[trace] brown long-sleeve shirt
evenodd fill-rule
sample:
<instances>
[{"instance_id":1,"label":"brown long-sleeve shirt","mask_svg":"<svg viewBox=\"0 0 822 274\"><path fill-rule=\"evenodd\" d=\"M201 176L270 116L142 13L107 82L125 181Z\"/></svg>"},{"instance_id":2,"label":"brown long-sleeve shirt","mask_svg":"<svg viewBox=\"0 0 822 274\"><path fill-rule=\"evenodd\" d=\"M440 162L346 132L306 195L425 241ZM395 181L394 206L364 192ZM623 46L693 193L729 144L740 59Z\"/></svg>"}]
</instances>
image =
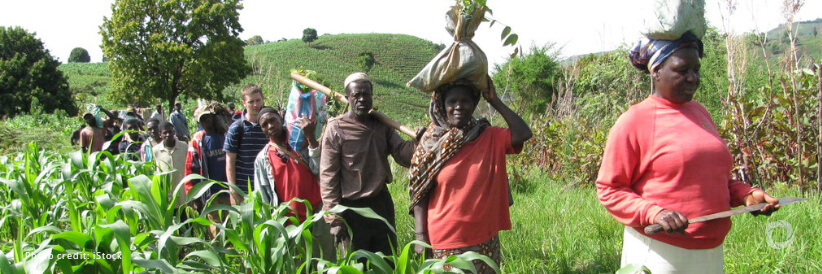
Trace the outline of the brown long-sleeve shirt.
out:
<instances>
[{"instance_id":1,"label":"brown long-sleeve shirt","mask_svg":"<svg viewBox=\"0 0 822 274\"><path fill-rule=\"evenodd\" d=\"M348 112L329 121L322 138L319 176L324 210L329 210L338 204L342 198L354 200L366 197L372 197L386 189L386 184L390 183L393 179L387 155L391 154L396 162L403 166L408 167L416 144L415 140L404 141L393 128L373 118L364 124L355 120ZM330 222L334 220L334 217L325 219Z\"/></svg>"}]
</instances>

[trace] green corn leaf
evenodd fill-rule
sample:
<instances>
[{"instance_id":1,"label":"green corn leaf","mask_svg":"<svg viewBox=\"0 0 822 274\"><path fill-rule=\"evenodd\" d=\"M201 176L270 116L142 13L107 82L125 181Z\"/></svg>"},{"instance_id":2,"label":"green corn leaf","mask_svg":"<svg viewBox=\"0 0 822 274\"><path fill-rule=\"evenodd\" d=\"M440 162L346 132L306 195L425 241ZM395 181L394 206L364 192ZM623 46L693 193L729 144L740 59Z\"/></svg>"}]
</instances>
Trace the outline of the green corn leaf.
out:
<instances>
[{"instance_id":1,"label":"green corn leaf","mask_svg":"<svg viewBox=\"0 0 822 274\"><path fill-rule=\"evenodd\" d=\"M87 234L81 232L73 231L65 231L58 234L51 235L51 239L63 239L71 242L77 245L78 248L81 249L85 248L87 243L93 240L92 237Z\"/></svg>"},{"instance_id":2,"label":"green corn leaf","mask_svg":"<svg viewBox=\"0 0 822 274\"><path fill-rule=\"evenodd\" d=\"M651 273L650 269L649 269L643 265L631 264L628 265L616 271L616 274L627 274L644 273L648 274Z\"/></svg>"},{"instance_id":3,"label":"green corn leaf","mask_svg":"<svg viewBox=\"0 0 822 274\"><path fill-rule=\"evenodd\" d=\"M198 272L196 271L205 272L213 272L213 271L215 267L210 266L210 265L190 260L186 260L177 265L178 270L182 269L191 272Z\"/></svg>"},{"instance_id":4,"label":"green corn leaf","mask_svg":"<svg viewBox=\"0 0 822 274\"><path fill-rule=\"evenodd\" d=\"M386 260L386 259L379 255L369 251L363 250L358 250L352 255L352 259L366 258L369 264L376 269L378 273L391 273L395 271L391 267Z\"/></svg>"},{"instance_id":5,"label":"green corn leaf","mask_svg":"<svg viewBox=\"0 0 822 274\"><path fill-rule=\"evenodd\" d=\"M364 273L360 270L351 265L343 265L345 266L333 267L328 270L328 274L360 274Z\"/></svg>"},{"instance_id":6,"label":"green corn leaf","mask_svg":"<svg viewBox=\"0 0 822 274\"><path fill-rule=\"evenodd\" d=\"M24 272L18 270L15 266L11 265L7 258L6 258L5 254L0 254L0 272L4 273L13 274L19 273L23 273Z\"/></svg>"},{"instance_id":7,"label":"green corn leaf","mask_svg":"<svg viewBox=\"0 0 822 274\"><path fill-rule=\"evenodd\" d=\"M42 226L31 230L27 235L25 239L29 241L29 237L38 233L45 232L49 232L53 234L58 233L60 233L62 230L54 226Z\"/></svg>"},{"instance_id":8,"label":"green corn leaf","mask_svg":"<svg viewBox=\"0 0 822 274\"><path fill-rule=\"evenodd\" d=\"M25 269L26 273L43 273L50 267L51 263L52 247L50 247L40 250L31 258L25 262Z\"/></svg>"},{"instance_id":9,"label":"green corn leaf","mask_svg":"<svg viewBox=\"0 0 822 274\"><path fill-rule=\"evenodd\" d=\"M468 269L475 273L476 271L472 262L474 260L481 260L487 264L499 274L499 267L491 258L473 251L469 251L455 256L450 256L446 259L447 263L456 267L463 269Z\"/></svg>"},{"instance_id":10,"label":"green corn leaf","mask_svg":"<svg viewBox=\"0 0 822 274\"><path fill-rule=\"evenodd\" d=\"M375 213L372 209L368 208L361 208L347 207L342 205L338 205L328 211L329 213L333 213L339 215L346 210L351 210L364 217L381 220L389 227L392 232L396 233L395 229L390 224L386 219L379 215Z\"/></svg>"},{"instance_id":11,"label":"green corn leaf","mask_svg":"<svg viewBox=\"0 0 822 274\"><path fill-rule=\"evenodd\" d=\"M200 216L204 216L213 211L231 211L236 213L240 213L238 209L234 206L221 204L210 204L203 209ZM228 214L227 212L224 214Z\"/></svg>"},{"instance_id":12,"label":"green corn leaf","mask_svg":"<svg viewBox=\"0 0 822 274\"><path fill-rule=\"evenodd\" d=\"M131 247L131 236L128 225L125 224L122 220L118 220L118 221L112 224L108 225L102 225L101 227L109 228L113 231L119 245L119 248L122 255L122 263L124 272L132 272Z\"/></svg>"},{"instance_id":13,"label":"green corn leaf","mask_svg":"<svg viewBox=\"0 0 822 274\"><path fill-rule=\"evenodd\" d=\"M249 252L250 250L248 246L239 234L234 230L229 230L225 231L226 240L227 241L232 244L237 251L244 252Z\"/></svg>"},{"instance_id":14,"label":"green corn leaf","mask_svg":"<svg viewBox=\"0 0 822 274\"><path fill-rule=\"evenodd\" d=\"M181 246L185 246L193 244L198 243L205 245L209 245L208 244L205 240L199 238L191 237L187 237L171 236L170 239L171 240L176 244Z\"/></svg>"},{"instance_id":15,"label":"green corn leaf","mask_svg":"<svg viewBox=\"0 0 822 274\"><path fill-rule=\"evenodd\" d=\"M218 256L215 252L208 250L200 250L196 251L193 251L186 255L186 258L193 257L198 257L202 259L207 263L212 266L219 267L217 266L222 266L222 263Z\"/></svg>"},{"instance_id":16,"label":"green corn leaf","mask_svg":"<svg viewBox=\"0 0 822 274\"><path fill-rule=\"evenodd\" d=\"M166 249L165 248L168 244L168 243L174 232L181 228L184 224L176 224L169 227L160 235L158 245L158 251L161 255Z\"/></svg>"},{"instance_id":17,"label":"green corn leaf","mask_svg":"<svg viewBox=\"0 0 822 274\"><path fill-rule=\"evenodd\" d=\"M133 240L133 244L137 247L143 248L150 243L156 241L156 238L152 237L151 238L151 233L144 232L139 234L135 236Z\"/></svg>"},{"instance_id":18,"label":"green corn leaf","mask_svg":"<svg viewBox=\"0 0 822 274\"><path fill-rule=\"evenodd\" d=\"M137 265L148 270L158 270L164 273L175 273L175 268L165 260L153 260L135 259L134 262Z\"/></svg>"}]
</instances>

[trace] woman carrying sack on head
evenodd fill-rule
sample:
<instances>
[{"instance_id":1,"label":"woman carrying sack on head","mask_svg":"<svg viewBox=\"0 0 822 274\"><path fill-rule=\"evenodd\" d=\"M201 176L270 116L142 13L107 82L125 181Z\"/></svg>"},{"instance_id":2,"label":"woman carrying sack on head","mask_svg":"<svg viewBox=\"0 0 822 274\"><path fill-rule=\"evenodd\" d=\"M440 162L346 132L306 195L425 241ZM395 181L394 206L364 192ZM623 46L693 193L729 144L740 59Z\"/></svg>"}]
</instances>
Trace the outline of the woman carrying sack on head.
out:
<instances>
[{"instance_id":1,"label":"woman carrying sack on head","mask_svg":"<svg viewBox=\"0 0 822 274\"><path fill-rule=\"evenodd\" d=\"M449 256L474 251L489 257L498 265L501 259L498 231L511 229L509 209L508 184L505 155L520 153L525 142L532 137L532 131L522 118L505 105L498 96L489 77L487 83L488 89L482 92L471 82L458 80L454 83L441 85L432 95L429 111L429 115L432 121L417 147L412 160L410 184L411 204L410 209L415 216L416 239L433 245L433 257L443 259ZM473 118L473 114L482 97L499 112L510 128L492 127L487 121ZM493 273L492 268L480 261L473 262L479 273ZM418 252L422 252L422 247L417 247Z\"/></svg>"}]
</instances>

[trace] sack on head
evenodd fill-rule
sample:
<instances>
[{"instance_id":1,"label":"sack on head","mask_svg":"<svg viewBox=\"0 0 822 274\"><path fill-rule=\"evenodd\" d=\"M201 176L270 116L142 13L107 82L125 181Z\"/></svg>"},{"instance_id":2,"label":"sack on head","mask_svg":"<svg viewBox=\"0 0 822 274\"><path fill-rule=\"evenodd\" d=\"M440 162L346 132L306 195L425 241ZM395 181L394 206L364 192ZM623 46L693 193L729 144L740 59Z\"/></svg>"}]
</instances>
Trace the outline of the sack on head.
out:
<instances>
[{"instance_id":1,"label":"sack on head","mask_svg":"<svg viewBox=\"0 0 822 274\"><path fill-rule=\"evenodd\" d=\"M431 61L412 79L405 85L427 92L433 92L439 85L449 83L459 79L466 79L473 83L478 89L483 90L487 88L488 61L486 55L472 40L476 30L484 18L485 8L480 6L475 7L470 14L464 14L461 6L454 6L446 14L447 25L446 29L455 39L454 43L442 51Z\"/></svg>"},{"instance_id":2,"label":"sack on head","mask_svg":"<svg viewBox=\"0 0 822 274\"><path fill-rule=\"evenodd\" d=\"M651 39L658 40L678 40L686 31L691 31L697 38L702 39L707 29L707 24L705 18L705 0L650 0L647 4L653 7L652 11L647 11L643 21L644 26L642 34Z\"/></svg>"}]
</instances>

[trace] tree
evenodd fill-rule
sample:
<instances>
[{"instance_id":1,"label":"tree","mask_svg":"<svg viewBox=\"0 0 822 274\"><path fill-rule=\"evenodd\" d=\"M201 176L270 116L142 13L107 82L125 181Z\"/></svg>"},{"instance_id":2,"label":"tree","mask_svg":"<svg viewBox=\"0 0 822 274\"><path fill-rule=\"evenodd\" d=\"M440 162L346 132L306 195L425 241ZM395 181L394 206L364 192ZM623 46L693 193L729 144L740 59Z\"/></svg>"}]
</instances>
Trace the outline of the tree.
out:
<instances>
[{"instance_id":1,"label":"tree","mask_svg":"<svg viewBox=\"0 0 822 274\"><path fill-rule=\"evenodd\" d=\"M517 92L519 104L531 113L535 113L539 114L544 112L552 97L556 92L556 81L561 74L559 63L553 50L553 45L547 45L545 46L533 46L530 53L521 55L511 59L502 65L497 65L496 69L499 73L495 73L494 80L497 87L505 87L510 90ZM498 88L499 91L504 89Z\"/></svg>"},{"instance_id":2,"label":"tree","mask_svg":"<svg viewBox=\"0 0 822 274\"><path fill-rule=\"evenodd\" d=\"M72 50L68 59L69 64L70 63L86 63L90 62L90 57L88 52L85 48L77 47Z\"/></svg>"},{"instance_id":3,"label":"tree","mask_svg":"<svg viewBox=\"0 0 822 274\"><path fill-rule=\"evenodd\" d=\"M69 113L76 113L77 109L73 102L67 80L61 72L57 69L60 64L43 46L42 41L22 28L16 27L0 27L0 103L0 115L13 115L23 112L29 112L33 98L37 98L39 107L46 112L52 112L57 109L62 109Z\"/></svg>"},{"instance_id":4,"label":"tree","mask_svg":"<svg viewBox=\"0 0 822 274\"><path fill-rule=\"evenodd\" d=\"M244 41L237 37L242 30L239 20L240 0L117 0L112 8L112 18L105 18L100 28L103 39L103 50L112 74L113 92L109 93L111 101L127 104L135 101L150 102L157 98L167 102L170 109L178 96L184 94L190 99L225 100L222 90L229 85L237 83L252 71L243 54Z\"/></svg>"},{"instance_id":5,"label":"tree","mask_svg":"<svg viewBox=\"0 0 822 274\"><path fill-rule=\"evenodd\" d=\"M310 43L316 40L317 40L317 32L315 29L311 28L306 28L305 30L304 28L303 34L302 41L308 44L310 48Z\"/></svg>"},{"instance_id":6,"label":"tree","mask_svg":"<svg viewBox=\"0 0 822 274\"><path fill-rule=\"evenodd\" d=\"M245 41L246 45L250 46L254 45L258 45L263 44L265 43L263 39L260 35L255 35Z\"/></svg>"},{"instance_id":7,"label":"tree","mask_svg":"<svg viewBox=\"0 0 822 274\"><path fill-rule=\"evenodd\" d=\"M360 71L367 73L369 73L375 63L375 60L371 51L364 51L359 54L359 57L357 61L358 68L359 66Z\"/></svg>"}]
</instances>

